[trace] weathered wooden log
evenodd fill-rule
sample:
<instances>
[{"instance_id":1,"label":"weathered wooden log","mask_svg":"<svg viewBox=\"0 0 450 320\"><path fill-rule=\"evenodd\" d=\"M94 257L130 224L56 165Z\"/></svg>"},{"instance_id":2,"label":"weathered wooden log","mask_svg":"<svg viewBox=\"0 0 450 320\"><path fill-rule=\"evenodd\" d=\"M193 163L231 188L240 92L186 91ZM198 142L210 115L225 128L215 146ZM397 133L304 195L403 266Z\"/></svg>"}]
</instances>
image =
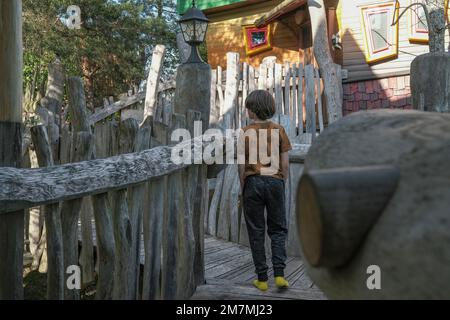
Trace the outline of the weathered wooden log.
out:
<instances>
[{"instance_id":1,"label":"weathered wooden log","mask_svg":"<svg viewBox=\"0 0 450 320\"><path fill-rule=\"evenodd\" d=\"M154 114L155 116L157 98L158 94L158 89L162 68L164 63L165 49L165 45L156 45L153 51L152 60L147 81L147 87L145 99L144 120L148 117L153 118Z\"/></svg>"},{"instance_id":2,"label":"weathered wooden log","mask_svg":"<svg viewBox=\"0 0 450 320\"><path fill-rule=\"evenodd\" d=\"M129 213L129 207L127 199L127 189L122 189L112 193L111 198L113 199L112 206L112 214L114 229L114 233L116 249L115 272L113 296L114 300L130 300L135 299L137 282L135 274L137 261L133 253L137 250L133 246L133 242L136 237L137 230L132 230L132 226ZM119 125L119 154L133 152L137 138L139 126L135 119L128 119Z\"/></svg>"},{"instance_id":3,"label":"weathered wooden log","mask_svg":"<svg viewBox=\"0 0 450 320\"><path fill-rule=\"evenodd\" d=\"M0 191L0 214L39 205L80 198L89 195L93 195L136 185L152 179L164 176L187 167L184 163L179 164L172 162L172 147L164 146L136 153L117 156L108 158L68 164L48 168L30 169L3 168L0 174L0 183L3 187ZM180 143L177 147L182 149L184 145L193 152L194 148L200 148L210 144L211 138L201 137ZM205 162L212 161L206 154Z\"/></svg>"},{"instance_id":4,"label":"weathered wooden log","mask_svg":"<svg viewBox=\"0 0 450 320\"><path fill-rule=\"evenodd\" d=\"M165 207L167 192L161 192L161 190L167 190L167 177L163 177L154 180L150 183L148 191L149 195L149 208L145 212L143 221L144 235L145 259L142 298L144 300L153 300L161 298L161 284L160 280L161 276L161 259L163 235L163 218L167 215L165 211Z\"/></svg>"},{"instance_id":5,"label":"weathered wooden log","mask_svg":"<svg viewBox=\"0 0 450 320\"><path fill-rule=\"evenodd\" d=\"M92 197L93 202L97 239L98 257L98 278L95 298L98 300L108 300L112 299L113 295L115 264L115 243L111 213L109 206L107 193L102 193Z\"/></svg>"},{"instance_id":6,"label":"weathered wooden log","mask_svg":"<svg viewBox=\"0 0 450 320\"><path fill-rule=\"evenodd\" d=\"M399 177L398 170L390 166L370 166L364 167L312 170L304 174L300 181L297 199L298 207L298 228L300 232L304 256L313 267L340 267L345 265L351 258L367 233L375 223L395 191Z\"/></svg>"},{"instance_id":7,"label":"weathered wooden log","mask_svg":"<svg viewBox=\"0 0 450 320\"><path fill-rule=\"evenodd\" d=\"M78 223L80 211L82 206L83 198L78 198L72 200L63 202L61 206L62 228L64 236L64 261L65 269L73 265L78 265L79 258L78 247ZM76 163L82 160L88 160L92 154L93 140L93 135L89 132L79 132L74 135L74 139L72 143L72 161ZM77 300L80 298L79 294L79 290L70 289L65 285L65 299L70 300ZM70 275L66 275L67 278Z\"/></svg>"},{"instance_id":8,"label":"weathered wooden log","mask_svg":"<svg viewBox=\"0 0 450 320\"><path fill-rule=\"evenodd\" d=\"M59 204L57 203L45 206L45 220L46 232L48 268L47 275L47 298L50 300L62 300L64 297L64 267L63 244L61 218L59 208ZM32 139L34 144L40 168L41 167L50 167L54 165L51 146L47 134L46 128L42 125L31 128Z\"/></svg>"},{"instance_id":9,"label":"weathered wooden log","mask_svg":"<svg viewBox=\"0 0 450 320\"><path fill-rule=\"evenodd\" d=\"M0 3L0 73L2 77L0 84L0 167L8 166L21 167L22 126L22 96L23 84L22 67L23 63L22 26L22 0L7 0ZM23 299L23 249L24 211L11 213L0 218L0 299Z\"/></svg>"},{"instance_id":10,"label":"weathered wooden log","mask_svg":"<svg viewBox=\"0 0 450 320\"><path fill-rule=\"evenodd\" d=\"M418 299L423 298L448 299L450 294L449 250L450 244L448 210L450 206L450 168L447 163L450 158L450 115L424 112L383 110L355 113L335 123L322 133L311 147L305 164L307 174L315 170L340 170L345 177L339 180L345 181L355 173L345 173L344 167L393 166L398 170L400 179L391 199L367 234L355 245L356 249L347 262L339 267L315 267L305 260L308 273L312 279L330 298L349 299L375 298L380 299ZM323 203L325 199L333 201L349 192L340 186L326 196L322 194L319 199L321 215L333 203ZM366 215L380 196L377 190L365 204L361 199L355 199L361 208L358 216ZM339 239L351 239L357 228L341 229ZM336 222L349 213L340 205L336 210ZM379 178L381 184L392 184L394 171L383 179ZM345 223L359 225L358 229L364 229L365 221L354 222L348 219ZM324 192L322 182L315 185L319 193ZM368 191L369 186L360 185L366 191L357 191L360 195ZM374 181L373 174L368 174L366 179ZM381 290L370 290L380 284ZM336 231L323 229L323 234ZM349 204L348 211L353 210L354 206ZM374 281L377 276L380 281Z\"/></svg>"},{"instance_id":11,"label":"weathered wooden log","mask_svg":"<svg viewBox=\"0 0 450 320\"><path fill-rule=\"evenodd\" d=\"M131 251L133 264L135 269L134 275L135 287L135 298L139 297L140 293L139 290L141 259L141 234L143 227L143 216L144 212L149 207L148 196L147 198L149 183L141 184L128 189L129 208L129 212L132 234L132 247ZM149 149L151 142L151 118L148 116L140 126L136 138L134 148L134 152L137 152Z\"/></svg>"}]
</instances>

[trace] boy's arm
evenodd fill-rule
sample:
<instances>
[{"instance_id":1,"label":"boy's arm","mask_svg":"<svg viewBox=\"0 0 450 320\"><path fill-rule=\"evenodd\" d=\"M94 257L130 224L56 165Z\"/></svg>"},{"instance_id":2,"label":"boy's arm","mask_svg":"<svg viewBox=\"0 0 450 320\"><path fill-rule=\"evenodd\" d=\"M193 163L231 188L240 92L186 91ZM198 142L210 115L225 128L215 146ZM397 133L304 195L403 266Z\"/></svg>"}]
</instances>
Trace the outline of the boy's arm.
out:
<instances>
[{"instance_id":1,"label":"boy's arm","mask_svg":"<svg viewBox=\"0 0 450 320\"><path fill-rule=\"evenodd\" d=\"M289 154L288 152L284 152L282 153L281 154L281 169L283 177L285 181L288 179L289 175Z\"/></svg>"},{"instance_id":2,"label":"boy's arm","mask_svg":"<svg viewBox=\"0 0 450 320\"><path fill-rule=\"evenodd\" d=\"M238 164L238 169L240 181L241 188L241 192L243 192L245 172L245 165L241 164L239 166Z\"/></svg>"}]
</instances>

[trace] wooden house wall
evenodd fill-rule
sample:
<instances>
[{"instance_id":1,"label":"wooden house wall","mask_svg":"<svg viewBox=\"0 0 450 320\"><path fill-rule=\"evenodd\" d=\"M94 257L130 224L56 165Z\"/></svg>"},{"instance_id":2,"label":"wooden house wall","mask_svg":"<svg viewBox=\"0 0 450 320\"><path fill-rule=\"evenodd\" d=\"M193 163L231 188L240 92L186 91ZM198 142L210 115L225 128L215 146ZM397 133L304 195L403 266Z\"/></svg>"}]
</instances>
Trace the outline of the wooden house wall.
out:
<instances>
[{"instance_id":1,"label":"wooden house wall","mask_svg":"<svg viewBox=\"0 0 450 320\"><path fill-rule=\"evenodd\" d=\"M270 10L282 1L276 0L253 4L247 7L209 15L207 16L212 22L209 27L206 40L208 53L208 61L214 69L219 65L226 68L226 52L238 52L240 55L241 62L246 62L257 68L266 56L276 56L279 64L285 61L295 62L299 62L299 46L298 33L287 25L279 22L271 23L272 33L272 49L253 56L247 56L245 50L245 44L242 26L248 24L252 24L265 13Z\"/></svg>"},{"instance_id":2,"label":"wooden house wall","mask_svg":"<svg viewBox=\"0 0 450 320\"><path fill-rule=\"evenodd\" d=\"M418 55L429 52L428 44L423 44L411 43L409 40L409 13L405 14L400 21L399 30L399 49L398 58L387 60L371 65L367 64L365 58L365 48L363 30L361 24L361 14L358 6L368 4L385 3L390 1L358 0L341 0L339 4L338 13L338 17L340 17L341 36L343 47L343 68L348 70L349 74L347 82L385 78L396 76L407 75L410 71L410 65L413 59ZM415 0L400 0L400 5L403 9Z\"/></svg>"}]
</instances>

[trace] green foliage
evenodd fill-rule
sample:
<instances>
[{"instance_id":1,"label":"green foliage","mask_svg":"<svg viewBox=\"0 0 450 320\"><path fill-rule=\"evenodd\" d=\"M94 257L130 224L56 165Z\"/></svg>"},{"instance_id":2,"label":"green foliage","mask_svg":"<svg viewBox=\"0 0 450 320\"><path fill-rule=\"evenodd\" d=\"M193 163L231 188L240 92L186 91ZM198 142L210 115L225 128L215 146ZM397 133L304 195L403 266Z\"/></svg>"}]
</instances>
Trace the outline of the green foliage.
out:
<instances>
[{"instance_id":1,"label":"green foliage","mask_svg":"<svg viewBox=\"0 0 450 320\"><path fill-rule=\"evenodd\" d=\"M145 71L150 62L153 47L160 43L167 45L166 72L172 72L178 62L178 56L176 52L176 25L174 11L174 1L150 0L23 0L24 20L24 45L25 49L24 70L25 87L33 83L36 89L41 89L46 80L46 67L54 58L59 57L68 75L80 76L84 77L88 102L95 105L101 105L104 96L114 96L127 91L130 87L137 86L145 79ZM80 6L82 23L80 29L69 29L65 23L67 16L67 8L71 5Z\"/></svg>"}]
</instances>

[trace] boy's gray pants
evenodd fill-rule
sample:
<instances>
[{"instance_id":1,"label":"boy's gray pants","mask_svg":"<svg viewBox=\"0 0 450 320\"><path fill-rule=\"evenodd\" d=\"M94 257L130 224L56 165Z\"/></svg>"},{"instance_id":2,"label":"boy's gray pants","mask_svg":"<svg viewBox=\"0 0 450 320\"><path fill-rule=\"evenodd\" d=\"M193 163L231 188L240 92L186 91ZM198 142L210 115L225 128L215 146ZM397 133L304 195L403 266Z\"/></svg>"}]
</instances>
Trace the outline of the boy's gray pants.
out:
<instances>
[{"instance_id":1,"label":"boy's gray pants","mask_svg":"<svg viewBox=\"0 0 450 320\"><path fill-rule=\"evenodd\" d=\"M271 240L272 262L275 277L280 276L284 276L284 272L286 259L286 249L287 229L285 203L285 182L282 180L267 176L251 176L246 178L243 191L244 213L253 259L255 266L259 281L268 281L268 267L266 262L265 247L265 237L266 223L264 213L266 207L267 210L267 222L268 234Z\"/></svg>"}]
</instances>

